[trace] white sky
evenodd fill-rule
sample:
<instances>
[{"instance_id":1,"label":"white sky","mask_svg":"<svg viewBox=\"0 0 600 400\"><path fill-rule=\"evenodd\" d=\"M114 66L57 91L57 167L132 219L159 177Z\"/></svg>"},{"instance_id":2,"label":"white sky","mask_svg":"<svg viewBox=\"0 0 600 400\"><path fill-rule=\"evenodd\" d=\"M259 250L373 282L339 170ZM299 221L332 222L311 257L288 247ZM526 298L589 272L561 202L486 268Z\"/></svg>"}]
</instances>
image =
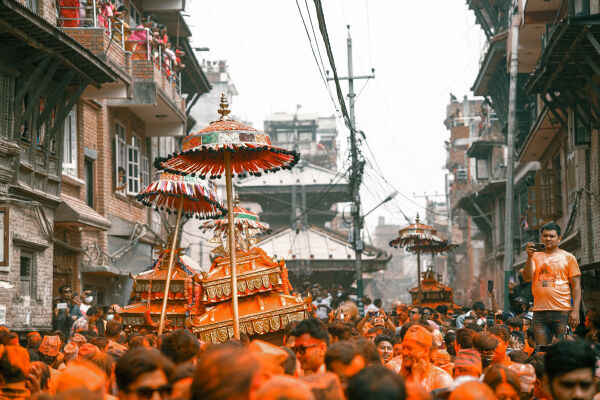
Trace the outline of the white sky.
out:
<instances>
[{"instance_id":1,"label":"white sky","mask_svg":"<svg viewBox=\"0 0 600 400\"><path fill-rule=\"evenodd\" d=\"M372 234L378 215L385 215L387 222L406 224L398 210L402 209L412 220L416 212L425 213L413 201L423 206L426 200L413 198L413 193L444 193L444 166L446 155L443 145L450 135L443 124L450 91L460 99L469 93L477 74L484 36L464 0L441 0L419 1L397 0L323 0L326 22L339 76L347 76L346 25L351 25L355 75L367 75L374 67L376 79L369 81L362 91L365 81L355 81L355 92L361 92L356 102L356 126L365 132L375 157L363 145L363 152L372 163L374 158L388 181L409 199L400 195L368 216L367 224ZM209 47L210 51L196 54L199 59L215 60L226 59L229 65L229 71L240 94L234 101L232 108L234 114L244 116L257 127L262 129L265 115L278 111L294 113L298 104L302 105L301 113L318 112L322 115L331 115L336 111L315 62L296 2L291 0L187 0L187 12L192 15L188 20L193 33L193 45L200 47ZM364 210L368 211L393 191L374 170L375 166L366 168L366 177L361 191ZM316 35L326 69L330 69L317 23L312 0L298 0L312 38L306 5L310 9ZM346 154L348 131L340 121L338 125L342 162ZM342 90L345 96L348 90L347 82L342 80ZM335 96L335 86L331 81L331 89Z\"/></svg>"}]
</instances>

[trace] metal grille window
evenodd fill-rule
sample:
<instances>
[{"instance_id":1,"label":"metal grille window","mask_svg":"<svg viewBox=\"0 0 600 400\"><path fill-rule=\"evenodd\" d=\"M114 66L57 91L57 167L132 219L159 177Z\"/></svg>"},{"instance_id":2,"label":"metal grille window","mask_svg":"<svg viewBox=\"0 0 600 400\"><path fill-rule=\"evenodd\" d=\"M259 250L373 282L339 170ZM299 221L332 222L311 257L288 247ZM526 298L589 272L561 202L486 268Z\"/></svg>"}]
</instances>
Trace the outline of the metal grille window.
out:
<instances>
[{"instance_id":1,"label":"metal grille window","mask_svg":"<svg viewBox=\"0 0 600 400\"><path fill-rule=\"evenodd\" d=\"M72 109L69 113L65 121L64 126L63 156L62 169L63 173L77 178L77 117L76 110Z\"/></svg>"},{"instance_id":2,"label":"metal grille window","mask_svg":"<svg viewBox=\"0 0 600 400\"><path fill-rule=\"evenodd\" d=\"M132 136L131 141L131 145L127 146L127 195L135 195L139 193L140 189L140 140L136 136Z\"/></svg>"},{"instance_id":3,"label":"metal grille window","mask_svg":"<svg viewBox=\"0 0 600 400\"><path fill-rule=\"evenodd\" d=\"M114 146L115 154L115 187L117 192L124 193L127 187L127 161L126 138L125 127L117 121L115 124L115 142Z\"/></svg>"}]
</instances>

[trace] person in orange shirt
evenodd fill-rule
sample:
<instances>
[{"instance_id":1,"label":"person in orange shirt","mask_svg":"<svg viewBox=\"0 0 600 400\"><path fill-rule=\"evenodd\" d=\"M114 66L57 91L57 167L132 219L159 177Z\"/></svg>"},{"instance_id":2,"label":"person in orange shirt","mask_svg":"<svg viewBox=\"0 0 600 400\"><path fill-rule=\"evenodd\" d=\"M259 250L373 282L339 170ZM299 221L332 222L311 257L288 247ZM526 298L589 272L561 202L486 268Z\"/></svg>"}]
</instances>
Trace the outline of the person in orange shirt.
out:
<instances>
[{"instance_id":1,"label":"person in orange shirt","mask_svg":"<svg viewBox=\"0 0 600 400\"><path fill-rule=\"evenodd\" d=\"M545 346L552 342L553 337L561 338L565 335L568 322L574 330L579 324L579 315L581 296L580 278L581 273L575 257L570 253L558 248L561 238L561 229L556 223L547 223L541 227L542 240L545 247L544 251L536 251L534 243L528 243L526 248L527 254L527 261L522 275L526 281L532 281L532 291L534 298L532 328L534 332L536 344Z\"/></svg>"},{"instance_id":2,"label":"person in orange shirt","mask_svg":"<svg viewBox=\"0 0 600 400\"><path fill-rule=\"evenodd\" d=\"M452 377L447 372L431 363L430 359L430 355L433 344L433 335L426 327L419 325L413 325L407 331L404 337L402 352L402 365L400 375L406 380L407 384L414 384L429 392L436 389L449 387L453 381Z\"/></svg>"}]
</instances>

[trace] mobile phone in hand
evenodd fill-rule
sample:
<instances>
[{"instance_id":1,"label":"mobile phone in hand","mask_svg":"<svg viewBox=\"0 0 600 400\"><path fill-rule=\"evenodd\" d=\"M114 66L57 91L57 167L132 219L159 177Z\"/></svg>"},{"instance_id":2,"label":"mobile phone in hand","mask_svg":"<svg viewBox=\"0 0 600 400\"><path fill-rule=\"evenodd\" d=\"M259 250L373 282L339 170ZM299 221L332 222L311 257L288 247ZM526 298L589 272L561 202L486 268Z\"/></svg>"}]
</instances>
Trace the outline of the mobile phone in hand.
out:
<instances>
[{"instance_id":1,"label":"mobile phone in hand","mask_svg":"<svg viewBox=\"0 0 600 400\"><path fill-rule=\"evenodd\" d=\"M544 252L546 247L544 243L536 243L535 242L534 247L535 252Z\"/></svg>"},{"instance_id":2,"label":"mobile phone in hand","mask_svg":"<svg viewBox=\"0 0 600 400\"><path fill-rule=\"evenodd\" d=\"M494 281L492 280L488 280L488 292L490 293L494 291Z\"/></svg>"}]
</instances>

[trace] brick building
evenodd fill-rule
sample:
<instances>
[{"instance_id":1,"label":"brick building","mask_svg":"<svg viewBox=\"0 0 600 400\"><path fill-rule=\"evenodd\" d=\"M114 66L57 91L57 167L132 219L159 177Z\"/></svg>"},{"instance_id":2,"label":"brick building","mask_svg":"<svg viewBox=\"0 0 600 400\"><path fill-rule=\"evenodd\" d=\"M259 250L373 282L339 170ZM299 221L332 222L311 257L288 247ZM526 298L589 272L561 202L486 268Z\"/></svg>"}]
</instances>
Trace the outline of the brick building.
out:
<instances>
[{"instance_id":1,"label":"brick building","mask_svg":"<svg viewBox=\"0 0 600 400\"><path fill-rule=\"evenodd\" d=\"M191 34L182 14L185 4L183 0L152 1L148 0L116 1L129 12L123 24L105 22L92 7L85 8L85 18L69 19L69 13L56 8L53 0L30 0L23 7L14 0L3 0L1 19L16 10L46 30L35 40L61 43L65 48L65 72L53 62L54 56L34 60L27 66L41 65L41 76L70 95L66 103L51 92L46 96L34 85L28 101L39 98L40 107L25 106L33 115L29 126L21 124L21 130L37 131L37 142L45 132L50 132L49 151L40 153L40 144L32 139L27 143L22 139L3 149L24 167L3 182L7 193L36 203L28 208L15 205L11 196L5 214L5 265L7 282L17 282L9 296L6 324L15 329L46 329L50 327L51 301L62 284L71 285L76 292L91 288L99 305L126 302L130 273L135 274L150 265L154 246L162 245L166 239L163 220L168 219L136 202L132 197L153 178L153 158L179 149L179 140L188 132L186 102L210 91L210 86L194 54L189 41ZM138 28L144 15L151 15L152 20L167 27L170 42L186 53L182 60L186 67L178 72L165 56L168 45L153 47L150 34L146 34L147 40L132 41L136 33L148 31ZM13 46L17 49L40 44L4 29L3 35L15 35L14 44L3 41L0 47ZM37 308L25 312L26 317L15 318L15 306L27 303L27 292ZM10 136L10 126L18 133L18 123L3 121L2 136ZM56 54L56 44L50 42L48 53ZM21 84L16 76L17 97ZM28 83L28 74L22 77Z\"/></svg>"},{"instance_id":2,"label":"brick building","mask_svg":"<svg viewBox=\"0 0 600 400\"><path fill-rule=\"evenodd\" d=\"M582 282L584 303L583 309L600 306L600 252L597 227L600 220L600 205L597 198L600 188L600 145L597 128L600 124L600 110L597 106L600 92L597 82L600 72L600 4L599 0L569 1L559 4L542 0L520 1L497 1L480 0L467 2L488 40L478 75L472 89L475 95L484 97L497 116L501 132L507 127L509 83L508 66L511 60L512 26L518 30L517 129L515 136L515 149L516 153L513 214L514 266L515 270L523 266L526 258L524 248L527 241L539 241L539 227L549 221L556 221L563 229L561 247L576 256L583 274ZM502 270L503 250L504 190L499 190L496 195L488 195L487 200L461 204L474 219L479 212L475 204L485 213L495 213L502 218L490 219L489 223L503 230L491 239L498 251L493 268L500 275ZM496 278L502 283L501 275Z\"/></svg>"}]
</instances>

